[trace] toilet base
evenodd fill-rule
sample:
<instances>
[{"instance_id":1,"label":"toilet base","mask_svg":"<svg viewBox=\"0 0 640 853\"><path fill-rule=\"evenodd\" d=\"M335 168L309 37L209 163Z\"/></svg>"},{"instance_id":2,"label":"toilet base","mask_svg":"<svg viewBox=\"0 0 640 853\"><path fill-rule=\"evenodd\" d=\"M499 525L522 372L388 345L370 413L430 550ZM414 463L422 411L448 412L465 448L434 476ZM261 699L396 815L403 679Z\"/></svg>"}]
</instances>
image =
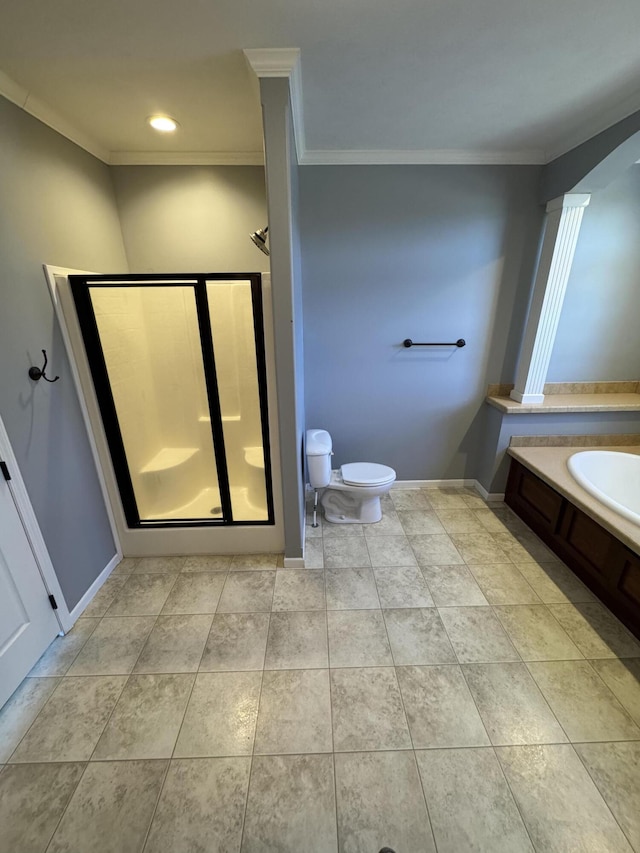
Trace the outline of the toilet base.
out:
<instances>
[{"instance_id":1,"label":"toilet base","mask_svg":"<svg viewBox=\"0 0 640 853\"><path fill-rule=\"evenodd\" d=\"M328 488L322 493L321 502L324 509L324 516L327 521L335 524L362 523L374 523L382 520L382 510L379 495L354 497L353 493L345 491Z\"/></svg>"}]
</instances>

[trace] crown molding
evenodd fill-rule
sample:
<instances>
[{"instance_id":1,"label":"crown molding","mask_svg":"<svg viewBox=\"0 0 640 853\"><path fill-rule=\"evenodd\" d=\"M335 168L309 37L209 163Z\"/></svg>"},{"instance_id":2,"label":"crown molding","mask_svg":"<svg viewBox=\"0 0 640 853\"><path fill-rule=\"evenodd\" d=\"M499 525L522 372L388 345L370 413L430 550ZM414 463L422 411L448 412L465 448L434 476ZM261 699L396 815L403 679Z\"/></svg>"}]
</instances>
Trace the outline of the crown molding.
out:
<instances>
[{"instance_id":1,"label":"crown molding","mask_svg":"<svg viewBox=\"0 0 640 853\"><path fill-rule=\"evenodd\" d=\"M223 166L260 166L264 165L263 151L251 152L152 152L120 151L111 153L108 161L109 165L116 165L193 166L206 166L210 165Z\"/></svg>"},{"instance_id":2,"label":"crown molding","mask_svg":"<svg viewBox=\"0 0 640 853\"><path fill-rule=\"evenodd\" d=\"M74 126L42 100L32 95L28 90L21 86L0 70L0 94L32 116L105 163L109 163L109 152L98 143L90 136Z\"/></svg>"},{"instance_id":3,"label":"crown molding","mask_svg":"<svg viewBox=\"0 0 640 853\"><path fill-rule=\"evenodd\" d=\"M547 162L543 151L534 149L530 150L502 151L483 151L448 149L420 150L403 150L397 149L381 150L377 149L365 150L327 150L305 150L300 162L301 165L542 165Z\"/></svg>"},{"instance_id":4,"label":"crown molding","mask_svg":"<svg viewBox=\"0 0 640 853\"><path fill-rule=\"evenodd\" d=\"M303 108L301 68L301 52L299 48L273 48L269 49L247 49L243 50L247 63L258 78L288 78L293 129L298 164L303 164L306 150Z\"/></svg>"}]
</instances>

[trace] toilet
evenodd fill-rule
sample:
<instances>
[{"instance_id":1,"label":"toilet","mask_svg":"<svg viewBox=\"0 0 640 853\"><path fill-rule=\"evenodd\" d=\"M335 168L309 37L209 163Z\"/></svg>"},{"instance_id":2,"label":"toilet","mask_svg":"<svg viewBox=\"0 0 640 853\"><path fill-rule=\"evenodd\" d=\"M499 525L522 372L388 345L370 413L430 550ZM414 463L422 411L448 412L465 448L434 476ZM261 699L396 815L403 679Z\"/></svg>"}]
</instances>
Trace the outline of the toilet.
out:
<instances>
[{"instance_id":1,"label":"toilet","mask_svg":"<svg viewBox=\"0 0 640 853\"><path fill-rule=\"evenodd\" d=\"M306 453L310 482L313 490L323 489L320 501L327 521L338 524L351 523L372 523L380 521L383 516L379 497L389 491L396 478L395 470L385 465L363 462L343 464L339 470L331 470L332 440L330 434L324 429L311 429L306 431Z\"/></svg>"}]
</instances>

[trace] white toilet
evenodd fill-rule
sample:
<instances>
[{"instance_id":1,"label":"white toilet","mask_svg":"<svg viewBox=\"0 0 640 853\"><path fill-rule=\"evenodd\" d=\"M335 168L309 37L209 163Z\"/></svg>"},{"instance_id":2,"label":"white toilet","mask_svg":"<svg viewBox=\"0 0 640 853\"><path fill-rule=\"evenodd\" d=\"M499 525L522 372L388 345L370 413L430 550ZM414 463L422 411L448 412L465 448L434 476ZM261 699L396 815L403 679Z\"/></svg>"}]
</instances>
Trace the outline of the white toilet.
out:
<instances>
[{"instance_id":1,"label":"white toilet","mask_svg":"<svg viewBox=\"0 0 640 853\"><path fill-rule=\"evenodd\" d=\"M306 453L310 482L314 490L323 489L320 501L324 509L325 518L331 523L373 523L381 520L382 514L380 496L388 492L396 478L395 470L385 465L359 462L342 465L340 470L331 470L332 442L330 434L326 430L312 429L306 431Z\"/></svg>"}]
</instances>

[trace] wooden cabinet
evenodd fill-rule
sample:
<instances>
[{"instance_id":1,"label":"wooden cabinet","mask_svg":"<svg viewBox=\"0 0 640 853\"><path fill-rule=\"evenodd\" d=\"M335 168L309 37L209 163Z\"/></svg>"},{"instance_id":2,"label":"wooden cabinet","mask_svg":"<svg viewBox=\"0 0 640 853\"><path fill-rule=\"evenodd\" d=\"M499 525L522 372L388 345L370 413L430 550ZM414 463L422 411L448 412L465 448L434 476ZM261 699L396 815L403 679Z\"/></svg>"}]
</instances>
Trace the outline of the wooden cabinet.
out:
<instances>
[{"instance_id":1,"label":"wooden cabinet","mask_svg":"<svg viewBox=\"0 0 640 853\"><path fill-rule=\"evenodd\" d=\"M613 535L516 460L512 460L505 497L505 501L584 582L636 635L640 638L640 556L625 546Z\"/></svg>"}]
</instances>

